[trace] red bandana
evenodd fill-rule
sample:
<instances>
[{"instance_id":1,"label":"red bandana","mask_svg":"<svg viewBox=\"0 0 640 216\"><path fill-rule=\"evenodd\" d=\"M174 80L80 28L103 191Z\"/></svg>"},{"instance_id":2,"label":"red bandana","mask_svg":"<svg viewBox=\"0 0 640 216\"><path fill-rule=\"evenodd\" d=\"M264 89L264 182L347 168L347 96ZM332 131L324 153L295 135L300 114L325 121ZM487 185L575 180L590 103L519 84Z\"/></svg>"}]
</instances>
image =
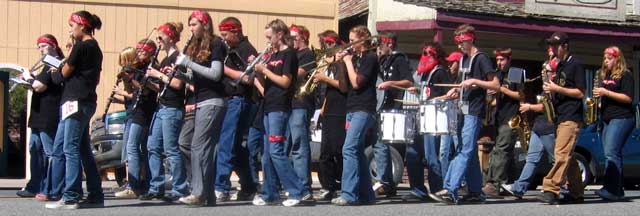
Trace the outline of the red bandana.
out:
<instances>
[{"instance_id":1,"label":"red bandana","mask_svg":"<svg viewBox=\"0 0 640 216\"><path fill-rule=\"evenodd\" d=\"M232 31L241 32L242 30L242 26L234 23L230 21L226 22L224 22L219 24L218 29L219 27L219 31Z\"/></svg>"},{"instance_id":2,"label":"red bandana","mask_svg":"<svg viewBox=\"0 0 640 216\"><path fill-rule=\"evenodd\" d=\"M302 30L300 30L297 26L293 25L290 27L290 31L292 32L296 32L298 34L302 34L302 36L306 39L310 38L309 37L309 34L311 33L307 32L302 32Z\"/></svg>"},{"instance_id":3,"label":"red bandana","mask_svg":"<svg viewBox=\"0 0 640 216\"><path fill-rule=\"evenodd\" d=\"M620 54L616 49L610 48L606 48L604 52L606 54L608 54L612 56L617 58L617 56L618 58Z\"/></svg>"},{"instance_id":4,"label":"red bandana","mask_svg":"<svg viewBox=\"0 0 640 216\"><path fill-rule=\"evenodd\" d=\"M511 54L513 53L509 52L505 52L495 51L494 53L496 57L498 57L511 58Z\"/></svg>"},{"instance_id":5,"label":"red bandana","mask_svg":"<svg viewBox=\"0 0 640 216\"><path fill-rule=\"evenodd\" d=\"M83 26L91 28L92 27L91 25L87 19L77 14L73 13L72 13L69 19L69 21L74 22L78 24L83 25Z\"/></svg>"},{"instance_id":6,"label":"red bandana","mask_svg":"<svg viewBox=\"0 0 640 216\"><path fill-rule=\"evenodd\" d=\"M56 39L52 39L47 37L39 37L37 40L37 44L44 43L49 44L51 46L57 47L58 45L58 43Z\"/></svg>"},{"instance_id":7,"label":"red bandana","mask_svg":"<svg viewBox=\"0 0 640 216\"><path fill-rule=\"evenodd\" d=\"M137 44L136 49L145 51L146 52L150 54L154 54L155 52L155 48L147 44L142 43L138 43L140 44Z\"/></svg>"},{"instance_id":8,"label":"red bandana","mask_svg":"<svg viewBox=\"0 0 640 216\"><path fill-rule=\"evenodd\" d=\"M427 74L436 66L438 65L438 60L434 57L431 55L422 55L420 59L419 64L417 69L417 73L418 75Z\"/></svg>"},{"instance_id":9,"label":"red bandana","mask_svg":"<svg viewBox=\"0 0 640 216\"><path fill-rule=\"evenodd\" d=\"M165 34L171 39L175 42L174 43L179 41L179 39L174 31L173 32L169 26L165 24L166 25L162 25L159 27L158 28L159 31L164 33Z\"/></svg>"},{"instance_id":10,"label":"red bandana","mask_svg":"<svg viewBox=\"0 0 640 216\"><path fill-rule=\"evenodd\" d=\"M389 44L393 44L394 40L392 38L388 37L381 37L380 40L381 43Z\"/></svg>"},{"instance_id":11,"label":"red bandana","mask_svg":"<svg viewBox=\"0 0 640 216\"><path fill-rule=\"evenodd\" d=\"M336 43L338 41L337 37L331 36L324 36L323 39L324 42L327 43Z\"/></svg>"},{"instance_id":12,"label":"red bandana","mask_svg":"<svg viewBox=\"0 0 640 216\"><path fill-rule=\"evenodd\" d=\"M207 17L206 12L199 10L194 10L191 15L191 17L193 17L197 19L204 25L208 24L209 22L208 15Z\"/></svg>"},{"instance_id":13,"label":"red bandana","mask_svg":"<svg viewBox=\"0 0 640 216\"><path fill-rule=\"evenodd\" d=\"M475 35L472 33L466 32L468 33L459 34L461 35L456 35L454 38L454 42L457 44L462 43L464 41L474 40L475 39Z\"/></svg>"}]
</instances>

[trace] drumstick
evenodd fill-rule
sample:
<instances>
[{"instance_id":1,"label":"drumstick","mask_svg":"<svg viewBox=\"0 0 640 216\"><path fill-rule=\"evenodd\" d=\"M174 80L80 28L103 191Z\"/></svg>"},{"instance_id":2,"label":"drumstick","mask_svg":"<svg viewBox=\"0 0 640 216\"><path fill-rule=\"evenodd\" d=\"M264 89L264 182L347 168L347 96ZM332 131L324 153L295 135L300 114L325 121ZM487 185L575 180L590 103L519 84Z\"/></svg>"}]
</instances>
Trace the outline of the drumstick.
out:
<instances>
[{"instance_id":1,"label":"drumstick","mask_svg":"<svg viewBox=\"0 0 640 216\"><path fill-rule=\"evenodd\" d=\"M409 89L407 88L406 88L394 85L390 85L390 87L400 90L406 91Z\"/></svg>"},{"instance_id":2,"label":"drumstick","mask_svg":"<svg viewBox=\"0 0 640 216\"><path fill-rule=\"evenodd\" d=\"M403 100L399 99L394 99L394 101L403 103L403 105L408 106L419 106L419 103L408 101Z\"/></svg>"},{"instance_id":3,"label":"drumstick","mask_svg":"<svg viewBox=\"0 0 640 216\"><path fill-rule=\"evenodd\" d=\"M434 87L449 87L453 88L460 87L460 84L433 84Z\"/></svg>"}]
</instances>

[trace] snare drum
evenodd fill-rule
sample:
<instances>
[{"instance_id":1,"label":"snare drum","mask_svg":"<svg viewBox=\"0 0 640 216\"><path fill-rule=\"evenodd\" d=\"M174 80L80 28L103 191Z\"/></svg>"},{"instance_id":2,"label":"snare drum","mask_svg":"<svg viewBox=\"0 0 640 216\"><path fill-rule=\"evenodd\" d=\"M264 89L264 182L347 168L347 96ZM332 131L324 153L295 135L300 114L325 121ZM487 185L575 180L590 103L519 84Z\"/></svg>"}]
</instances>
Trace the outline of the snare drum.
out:
<instances>
[{"instance_id":1,"label":"snare drum","mask_svg":"<svg viewBox=\"0 0 640 216\"><path fill-rule=\"evenodd\" d=\"M387 110L380 113L380 139L382 143L389 144L397 144L395 143L404 144L412 144L414 139L415 131L415 112L408 111L404 110Z\"/></svg>"},{"instance_id":2,"label":"snare drum","mask_svg":"<svg viewBox=\"0 0 640 216\"><path fill-rule=\"evenodd\" d=\"M406 91L404 94L403 99L403 107L402 105L403 110L409 110L414 111L414 112L418 110L419 99L419 95L410 93L411 92Z\"/></svg>"},{"instance_id":3,"label":"snare drum","mask_svg":"<svg viewBox=\"0 0 640 216\"><path fill-rule=\"evenodd\" d=\"M457 127L457 122L459 110L457 104L451 101L439 100L430 100L425 103L420 105L418 114L419 122L419 133L424 134L439 135L448 134L455 135Z\"/></svg>"}]
</instances>

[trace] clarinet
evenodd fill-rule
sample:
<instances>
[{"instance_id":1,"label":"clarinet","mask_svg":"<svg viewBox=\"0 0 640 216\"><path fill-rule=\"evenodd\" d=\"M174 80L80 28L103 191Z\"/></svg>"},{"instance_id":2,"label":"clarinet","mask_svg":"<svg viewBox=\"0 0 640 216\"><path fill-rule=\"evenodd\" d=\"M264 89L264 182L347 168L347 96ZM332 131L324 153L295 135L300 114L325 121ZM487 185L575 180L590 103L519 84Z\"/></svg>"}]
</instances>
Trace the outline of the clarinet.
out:
<instances>
[{"instance_id":1,"label":"clarinet","mask_svg":"<svg viewBox=\"0 0 640 216\"><path fill-rule=\"evenodd\" d=\"M109 99L106 105L104 112L102 116L102 119L105 125L107 124L107 115L111 104L114 96L115 96L115 91L112 91L111 96L110 94ZM122 80L120 77L116 82L114 86L114 88L118 86L122 81ZM105 128L107 128L106 126Z\"/></svg>"},{"instance_id":2,"label":"clarinet","mask_svg":"<svg viewBox=\"0 0 640 216\"><path fill-rule=\"evenodd\" d=\"M131 109L135 112L138 107L139 103L140 104L143 91L146 86L146 85L150 78L151 77L145 76L140 84L140 88L136 91L136 99L133 108ZM161 46L158 46L153 56L151 56L150 62L147 67L147 69L151 69L161 49Z\"/></svg>"},{"instance_id":3,"label":"clarinet","mask_svg":"<svg viewBox=\"0 0 640 216\"><path fill-rule=\"evenodd\" d=\"M162 89L158 98L159 99L163 97L168 87L173 79L178 73L176 70L177 65L173 67L173 70L169 76L168 83L163 86L163 89ZM186 54L186 50L190 44L191 41L193 37L193 34L191 34L186 43L183 50L182 49L182 54Z\"/></svg>"}]
</instances>

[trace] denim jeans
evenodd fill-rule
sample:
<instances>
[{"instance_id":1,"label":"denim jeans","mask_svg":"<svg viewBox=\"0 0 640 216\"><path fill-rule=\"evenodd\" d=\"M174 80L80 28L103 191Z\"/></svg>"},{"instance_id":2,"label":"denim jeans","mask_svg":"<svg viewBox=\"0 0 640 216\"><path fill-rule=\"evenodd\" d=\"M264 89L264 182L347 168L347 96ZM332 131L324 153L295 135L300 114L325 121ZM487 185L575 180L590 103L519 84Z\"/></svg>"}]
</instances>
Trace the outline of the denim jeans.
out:
<instances>
[{"instance_id":1,"label":"denim jeans","mask_svg":"<svg viewBox=\"0 0 640 216\"><path fill-rule=\"evenodd\" d=\"M47 174L48 165L52 153L53 143L53 139L55 136L55 129L32 129L30 142L29 145L29 151L31 156L30 161L30 167L31 177L26 186L25 190L35 193L39 193L48 195L49 191L50 179Z\"/></svg>"},{"instance_id":2,"label":"denim jeans","mask_svg":"<svg viewBox=\"0 0 640 216\"><path fill-rule=\"evenodd\" d=\"M458 146L457 153L451 162L444 181L444 188L451 192L457 198L457 190L460 186L463 179L466 181L469 188L469 192L476 193L480 193L482 185L482 176L481 169L479 164L477 140L479 135L481 121L480 117L472 115L464 115L464 121L462 129L459 134L461 134L461 146Z\"/></svg>"},{"instance_id":3,"label":"denim jeans","mask_svg":"<svg viewBox=\"0 0 640 216\"><path fill-rule=\"evenodd\" d=\"M252 117L251 112L252 105L249 100L242 97L233 96L229 99L226 112L224 117L217 153L215 185L217 191L228 193L231 187L230 177L233 167L240 180L241 188L249 192L255 192L256 182L254 182L250 172L248 157L249 157L249 152L247 148L242 146L242 140L244 135L248 133L249 125L250 127Z\"/></svg>"},{"instance_id":4,"label":"denim jeans","mask_svg":"<svg viewBox=\"0 0 640 216\"><path fill-rule=\"evenodd\" d=\"M258 185L260 181L259 172L261 168L260 165L261 158L260 157L265 142L264 139L265 136L263 131L254 127L251 127L248 135L247 142L247 146L249 150L249 166L251 175L254 182Z\"/></svg>"},{"instance_id":5,"label":"denim jeans","mask_svg":"<svg viewBox=\"0 0 640 216\"><path fill-rule=\"evenodd\" d=\"M188 194L185 169L185 165L181 155L181 152L178 146L178 137L182 126L183 108L178 108L168 107L160 105L154 115L151 122L151 126L147 142L147 146L149 154L149 168L151 175L149 193L158 194L164 194L165 170L163 160L163 153L165 153L170 163L171 175L173 179L172 186L172 191L174 195L180 196L184 196Z\"/></svg>"},{"instance_id":6,"label":"denim jeans","mask_svg":"<svg viewBox=\"0 0 640 216\"><path fill-rule=\"evenodd\" d=\"M286 138L285 144L287 152L291 152L291 157L293 161L293 167L296 174L302 181L303 184L306 191L311 191L311 182L312 184L310 169L309 169L311 161L310 144L310 130L309 126L310 122L310 111L306 109L292 109L289 119L286 134L287 140Z\"/></svg>"},{"instance_id":7,"label":"denim jeans","mask_svg":"<svg viewBox=\"0 0 640 216\"><path fill-rule=\"evenodd\" d=\"M453 158L456 151L457 142L458 136L454 135L441 135L440 150L440 157L441 171L443 175L447 173L449 166L450 162Z\"/></svg>"},{"instance_id":8,"label":"denim jeans","mask_svg":"<svg viewBox=\"0 0 640 216\"><path fill-rule=\"evenodd\" d=\"M303 194L304 186L300 178L295 174L292 163L288 156L284 145L285 139L285 132L289 114L286 112L270 112L265 114L264 119L264 124L266 132L265 138L264 153L262 161L263 163L263 175L264 179L262 189L263 200L271 202L279 200L280 196L277 183L278 179L282 184L283 189L289 193L289 198L294 199L300 199Z\"/></svg>"},{"instance_id":9,"label":"denim jeans","mask_svg":"<svg viewBox=\"0 0 640 216\"><path fill-rule=\"evenodd\" d=\"M64 148L64 131L61 129L65 126L59 123L54 138L51 154L49 161L49 165L47 168L47 174L48 180L46 188L48 189L48 193L44 194L52 198L60 198L62 194L65 187L65 172L66 168Z\"/></svg>"},{"instance_id":10,"label":"denim jeans","mask_svg":"<svg viewBox=\"0 0 640 216\"><path fill-rule=\"evenodd\" d=\"M374 176L376 181L382 183L382 184L390 187L394 185L392 169L392 165L390 153L390 146L386 144L382 143L381 139L381 135L376 137L376 141L372 146L374 153L374 158L376 166L376 175ZM373 122L377 125L381 125L376 122ZM376 127L376 130L381 130Z\"/></svg>"},{"instance_id":11,"label":"denim jeans","mask_svg":"<svg viewBox=\"0 0 640 216\"><path fill-rule=\"evenodd\" d=\"M623 182L624 177L623 172L623 148L634 127L635 122L633 118L627 118L625 119L613 119L608 123L605 122L605 125L602 134L602 142L606 159L604 176L603 189L614 195L624 197Z\"/></svg>"},{"instance_id":12,"label":"denim jeans","mask_svg":"<svg viewBox=\"0 0 640 216\"><path fill-rule=\"evenodd\" d=\"M86 180L88 195L87 199L96 200L103 200L104 196L101 185L101 180L90 144L89 127L89 121L95 112L96 104L79 103L78 112L59 122L56 137L54 143L63 143L63 147L65 158L65 185L63 195L64 200L70 202L79 202L83 195L81 170L84 170Z\"/></svg>"},{"instance_id":13,"label":"denim jeans","mask_svg":"<svg viewBox=\"0 0 640 216\"><path fill-rule=\"evenodd\" d=\"M127 154L128 168L128 180L129 188L133 190L138 194L142 194L148 190L151 173L148 168L148 163L147 134L148 127L132 122L129 126L129 131L126 133L125 142ZM145 178L143 181L141 178L143 171L145 174Z\"/></svg>"},{"instance_id":14,"label":"denim jeans","mask_svg":"<svg viewBox=\"0 0 640 216\"><path fill-rule=\"evenodd\" d=\"M442 189L443 185L443 176L442 167L439 154L440 146L442 143L441 136L435 136L426 134L423 136L424 140L424 153L427 166L428 170L428 179L429 187L432 192L436 192Z\"/></svg>"},{"instance_id":15,"label":"denim jeans","mask_svg":"<svg viewBox=\"0 0 640 216\"><path fill-rule=\"evenodd\" d=\"M354 204L359 202L368 203L375 201L375 196L372 188L371 177L369 173L369 165L366 157L364 153L365 145L365 136L367 131L375 129L374 125L376 121L371 113L365 112L349 112L346 117L347 127L345 142L343 146L343 170L341 184L341 197L347 201Z\"/></svg>"},{"instance_id":16,"label":"denim jeans","mask_svg":"<svg viewBox=\"0 0 640 216\"><path fill-rule=\"evenodd\" d=\"M530 140L525 164L523 168L519 178L514 182L512 186L512 190L517 193L525 193L528 189L529 186L535 175L535 171L539 164L543 156L546 154L549 162L553 164L554 157L555 134L539 135L532 131Z\"/></svg>"},{"instance_id":17,"label":"denim jeans","mask_svg":"<svg viewBox=\"0 0 640 216\"><path fill-rule=\"evenodd\" d=\"M414 194L423 198L427 196L428 191L424 184L424 150L425 146L422 135L416 135L415 142L411 145L407 145L405 154L406 162L407 175L409 180L409 184L411 189Z\"/></svg>"}]
</instances>

